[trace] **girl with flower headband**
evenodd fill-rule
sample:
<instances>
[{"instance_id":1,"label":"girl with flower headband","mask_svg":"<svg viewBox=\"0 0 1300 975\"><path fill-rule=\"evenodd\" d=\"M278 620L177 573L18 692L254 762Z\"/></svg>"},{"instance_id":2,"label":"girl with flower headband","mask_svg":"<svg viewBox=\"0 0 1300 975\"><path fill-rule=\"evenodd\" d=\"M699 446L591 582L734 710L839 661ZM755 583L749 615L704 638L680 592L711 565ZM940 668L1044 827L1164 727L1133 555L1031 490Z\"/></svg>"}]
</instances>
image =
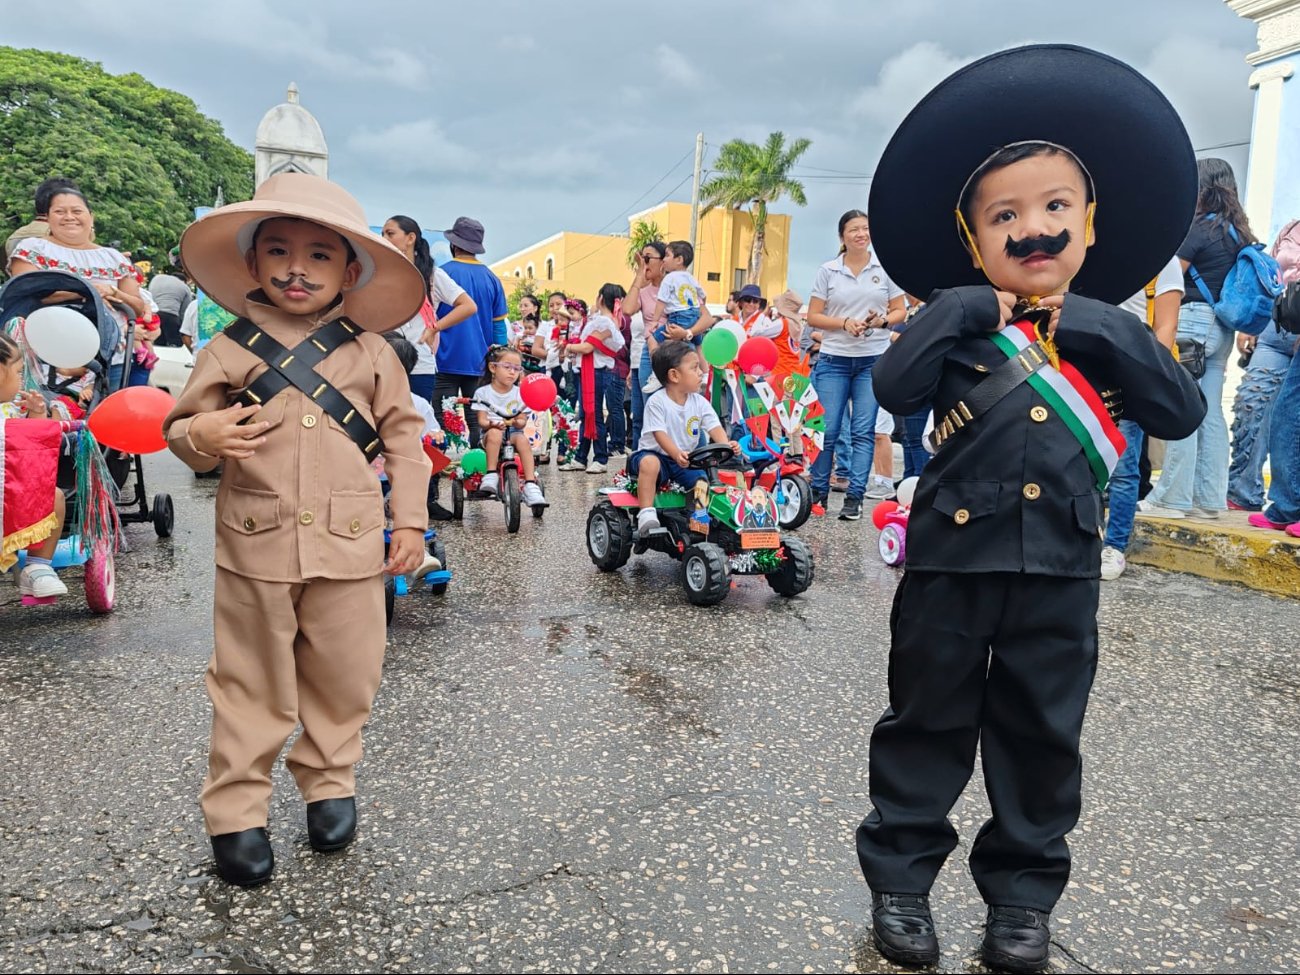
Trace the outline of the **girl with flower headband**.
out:
<instances>
[{"instance_id":1,"label":"girl with flower headband","mask_svg":"<svg viewBox=\"0 0 1300 975\"><path fill-rule=\"evenodd\" d=\"M1124 445L1113 420L1123 412L1157 437L1175 439L1195 430L1206 410L1195 384L1137 318L1114 307L1155 275L1184 238L1195 198L1195 160L1177 112L1150 82L1119 61L1081 48L1050 44L1001 52L970 65L942 83L915 108L892 138L875 172L869 206L873 242L888 273L907 293L928 297L925 307L874 367L875 392L883 409L906 416L933 405L936 455L922 472L909 518L907 563L891 616L889 705L872 734L870 761L871 812L856 834L860 864L873 893L872 940L887 957L907 965L932 965L940 954L927 894L958 837L947 815L972 774L978 744L993 814L973 842L969 866L988 908L982 949L985 962L999 971L1036 972L1048 963L1049 916L1069 879L1068 835L1080 810L1080 733L1095 669L1103 489ZM1126 133L1144 132L1144 152L1134 154Z\"/></svg>"}]
</instances>

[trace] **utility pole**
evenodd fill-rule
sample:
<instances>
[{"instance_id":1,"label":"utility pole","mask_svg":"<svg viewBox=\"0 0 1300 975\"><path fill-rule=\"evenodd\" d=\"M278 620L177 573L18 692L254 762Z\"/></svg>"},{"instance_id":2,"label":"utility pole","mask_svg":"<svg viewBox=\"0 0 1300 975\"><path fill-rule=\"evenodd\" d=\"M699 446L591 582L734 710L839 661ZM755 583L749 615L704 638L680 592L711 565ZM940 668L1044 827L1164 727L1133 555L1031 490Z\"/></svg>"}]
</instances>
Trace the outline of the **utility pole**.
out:
<instances>
[{"instance_id":1,"label":"utility pole","mask_svg":"<svg viewBox=\"0 0 1300 975\"><path fill-rule=\"evenodd\" d=\"M690 235L689 240L693 250L696 246L699 218L702 169L704 142L704 134L701 132L697 134L695 153L693 186L692 193Z\"/></svg>"}]
</instances>

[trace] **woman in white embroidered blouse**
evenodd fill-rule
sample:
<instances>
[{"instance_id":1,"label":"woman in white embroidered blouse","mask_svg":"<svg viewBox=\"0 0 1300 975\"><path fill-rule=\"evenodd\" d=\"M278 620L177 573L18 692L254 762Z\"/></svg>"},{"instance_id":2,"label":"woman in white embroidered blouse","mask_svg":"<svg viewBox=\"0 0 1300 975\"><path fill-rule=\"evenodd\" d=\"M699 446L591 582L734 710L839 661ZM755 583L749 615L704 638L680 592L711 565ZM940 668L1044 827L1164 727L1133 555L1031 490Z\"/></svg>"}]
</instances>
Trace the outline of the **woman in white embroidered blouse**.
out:
<instances>
[{"instance_id":1,"label":"woman in white embroidered blouse","mask_svg":"<svg viewBox=\"0 0 1300 975\"><path fill-rule=\"evenodd\" d=\"M60 271L90 282L100 293L118 321L122 336L113 364L119 375L125 356L125 330L134 319L150 319L151 312L129 260L116 249L94 243L94 216L84 196L75 190L65 190L52 197L49 214L50 238L27 238L17 243L8 266L9 273L14 276L38 270ZM152 341L159 335L159 330L136 325L135 343ZM116 389L120 383L112 382L110 387ZM56 294L51 298L56 301L61 297Z\"/></svg>"}]
</instances>

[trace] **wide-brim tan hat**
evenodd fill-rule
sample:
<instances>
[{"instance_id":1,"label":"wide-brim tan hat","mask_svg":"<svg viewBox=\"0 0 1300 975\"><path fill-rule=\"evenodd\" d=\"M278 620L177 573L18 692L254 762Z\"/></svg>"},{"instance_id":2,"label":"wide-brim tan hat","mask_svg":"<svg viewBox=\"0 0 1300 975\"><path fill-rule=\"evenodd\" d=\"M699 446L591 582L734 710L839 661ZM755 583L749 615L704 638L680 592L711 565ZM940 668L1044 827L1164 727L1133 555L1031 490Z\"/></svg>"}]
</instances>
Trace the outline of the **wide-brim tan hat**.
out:
<instances>
[{"instance_id":1,"label":"wide-brim tan hat","mask_svg":"<svg viewBox=\"0 0 1300 975\"><path fill-rule=\"evenodd\" d=\"M264 220L288 217L322 225L340 234L350 242L363 269L355 287L344 292L344 314L359 326L372 332L384 332L409 322L419 311L425 299L424 278L402 252L370 230L359 202L339 186L320 177L298 173L284 173L271 177L259 186L252 200L223 206L189 225L180 242L182 264L203 292L234 315L246 315L247 295L261 286L249 273L245 257L257 228Z\"/></svg>"}]
</instances>

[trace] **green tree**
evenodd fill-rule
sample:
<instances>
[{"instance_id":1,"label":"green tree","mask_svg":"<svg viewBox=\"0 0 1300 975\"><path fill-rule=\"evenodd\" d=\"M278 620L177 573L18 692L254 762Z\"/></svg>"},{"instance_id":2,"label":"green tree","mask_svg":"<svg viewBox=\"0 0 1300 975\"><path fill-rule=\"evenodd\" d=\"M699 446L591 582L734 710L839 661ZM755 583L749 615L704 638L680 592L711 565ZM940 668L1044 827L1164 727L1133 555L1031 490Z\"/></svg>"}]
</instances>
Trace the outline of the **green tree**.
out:
<instances>
[{"instance_id":1,"label":"green tree","mask_svg":"<svg viewBox=\"0 0 1300 975\"><path fill-rule=\"evenodd\" d=\"M787 195L798 206L807 206L804 184L789 175L791 169L812 144L808 138L795 139L787 148L783 132L772 132L763 146L735 138L722 146L713 167L716 174L701 186L702 213L719 206L738 209L748 206L754 223L754 238L748 270L748 282L758 284L764 255L768 205Z\"/></svg>"},{"instance_id":2,"label":"green tree","mask_svg":"<svg viewBox=\"0 0 1300 975\"><path fill-rule=\"evenodd\" d=\"M228 203L250 198L253 188L253 156L227 138L219 123L203 115L189 97L151 84L139 74L111 75L96 63L65 54L0 46L0 158L0 222L6 235L32 218L32 191L43 179L58 175L76 180L95 211L96 240L160 260L193 218L193 207L212 205L220 186Z\"/></svg>"},{"instance_id":3,"label":"green tree","mask_svg":"<svg viewBox=\"0 0 1300 975\"><path fill-rule=\"evenodd\" d=\"M637 220L630 230L627 257L628 266L634 270L637 265L637 258L646 244L653 241L662 240L663 235L657 223Z\"/></svg>"}]
</instances>

